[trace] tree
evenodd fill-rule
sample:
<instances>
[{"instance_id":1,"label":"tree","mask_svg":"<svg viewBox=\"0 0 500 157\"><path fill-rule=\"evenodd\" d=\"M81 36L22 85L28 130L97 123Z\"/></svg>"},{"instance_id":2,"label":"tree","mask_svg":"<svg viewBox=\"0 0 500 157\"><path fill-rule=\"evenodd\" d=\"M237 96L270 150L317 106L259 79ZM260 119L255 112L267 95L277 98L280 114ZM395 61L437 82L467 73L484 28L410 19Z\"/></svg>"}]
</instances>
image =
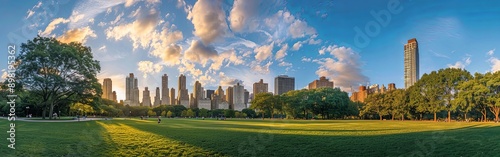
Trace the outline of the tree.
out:
<instances>
[{"instance_id":1,"label":"tree","mask_svg":"<svg viewBox=\"0 0 500 157\"><path fill-rule=\"evenodd\" d=\"M152 117L157 115L153 110L149 110L147 113L148 116Z\"/></svg>"},{"instance_id":2,"label":"tree","mask_svg":"<svg viewBox=\"0 0 500 157\"><path fill-rule=\"evenodd\" d=\"M464 118L467 122L467 114L473 109L480 106L484 106L480 104L482 104L486 103L485 100L486 100L486 96L489 92L485 84L481 83L482 78L483 79L484 75L479 73L475 73L474 78L468 81L463 82L459 84L458 89L458 97L454 100L451 102L453 103L457 106L458 106L460 111L464 113Z\"/></svg>"},{"instance_id":3,"label":"tree","mask_svg":"<svg viewBox=\"0 0 500 157\"><path fill-rule=\"evenodd\" d=\"M247 109L243 109L242 112L243 114L244 112L247 116L251 117L255 117L256 115L255 111L253 109L245 108Z\"/></svg>"},{"instance_id":4,"label":"tree","mask_svg":"<svg viewBox=\"0 0 500 157\"><path fill-rule=\"evenodd\" d=\"M404 117L410 110L408 103L408 96L404 89L399 89L392 91L389 93L389 97L393 100L389 101L391 102L390 106L391 110L392 120L394 120L394 118L396 115L400 115L401 116L401 120L404 120Z\"/></svg>"},{"instance_id":5,"label":"tree","mask_svg":"<svg viewBox=\"0 0 500 157\"><path fill-rule=\"evenodd\" d=\"M199 110L199 116L204 117L208 117L208 110L204 108L200 109Z\"/></svg>"},{"instance_id":6,"label":"tree","mask_svg":"<svg viewBox=\"0 0 500 157\"><path fill-rule=\"evenodd\" d=\"M420 113L426 112L433 113L434 117L434 121L437 121L437 113L445 109L442 98L445 92L442 87L440 79L442 79L440 75L435 71L433 71L429 74L424 74L421 79L414 84L410 89L412 89L410 99L412 99L411 103L416 107L417 111L422 112Z\"/></svg>"},{"instance_id":7,"label":"tree","mask_svg":"<svg viewBox=\"0 0 500 157\"><path fill-rule=\"evenodd\" d=\"M440 77L439 81L437 85L440 85L443 90L443 94L439 96L442 97L444 101L443 102L445 106L444 108L448 113L448 122L451 122L451 112L455 112L458 107L459 106L454 103L452 103L453 100L457 98L458 92L459 90L457 86L463 82L470 80L472 78L471 74L467 71L462 69L454 68L449 68L445 69L442 69L438 71L438 76Z\"/></svg>"},{"instance_id":8,"label":"tree","mask_svg":"<svg viewBox=\"0 0 500 157\"><path fill-rule=\"evenodd\" d=\"M27 43L22 43L20 52L15 63L17 71L16 80L23 85L25 89L29 90L33 97L37 97L43 111L42 116L45 118L46 111L49 110L49 118L52 119L53 108L57 105L67 105L78 102L89 104L96 106L100 100L101 90L101 86L96 77L97 74L100 70L100 66L98 61L93 59L90 47L86 47L79 43L74 42L70 43L63 43L58 41L54 38L36 36L33 40L28 40Z\"/></svg>"},{"instance_id":9,"label":"tree","mask_svg":"<svg viewBox=\"0 0 500 157\"><path fill-rule=\"evenodd\" d=\"M186 113L186 116L190 118L193 117L194 117L194 113L192 109L188 109Z\"/></svg>"},{"instance_id":10,"label":"tree","mask_svg":"<svg viewBox=\"0 0 500 157\"><path fill-rule=\"evenodd\" d=\"M181 111L181 117L187 117L187 112L188 111L185 110Z\"/></svg>"},{"instance_id":11,"label":"tree","mask_svg":"<svg viewBox=\"0 0 500 157\"><path fill-rule=\"evenodd\" d=\"M165 117L167 113L165 112L167 111L162 111L161 114L162 117Z\"/></svg>"},{"instance_id":12,"label":"tree","mask_svg":"<svg viewBox=\"0 0 500 157\"><path fill-rule=\"evenodd\" d=\"M388 105L384 105L385 102L386 104L386 98L387 100L386 94L382 93L376 93L368 96L365 100L366 104L363 109L362 112L359 113L362 115L373 113L378 114L381 121L383 118L383 116L388 114Z\"/></svg>"},{"instance_id":13,"label":"tree","mask_svg":"<svg viewBox=\"0 0 500 157\"><path fill-rule=\"evenodd\" d=\"M490 110L495 116L495 121L497 122L499 121L500 105L500 71L497 71L493 73L486 73L484 78L481 81L485 83L488 90L487 100L487 104Z\"/></svg>"},{"instance_id":14,"label":"tree","mask_svg":"<svg viewBox=\"0 0 500 157\"><path fill-rule=\"evenodd\" d=\"M170 118L171 117L173 116L173 112L169 111L168 111L166 115L166 116Z\"/></svg>"},{"instance_id":15,"label":"tree","mask_svg":"<svg viewBox=\"0 0 500 157\"><path fill-rule=\"evenodd\" d=\"M224 111L224 116L227 117L235 117L235 111L231 109L227 109L225 110Z\"/></svg>"},{"instance_id":16,"label":"tree","mask_svg":"<svg viewBox=\"0 0 500 157\"><path fill-rule=\"evenodd\" d=\"M260 110L258 111L262 113L262 117L264 120L264 114L267 112L271 112L271 116L272 118L272 114L273 106L272 108L273 99L273 95L270 93L258 93L260 94L256 94L254 98L251 102L252 105L250 107L251 109L255 109Z\"/></svg>"}]
</instances>

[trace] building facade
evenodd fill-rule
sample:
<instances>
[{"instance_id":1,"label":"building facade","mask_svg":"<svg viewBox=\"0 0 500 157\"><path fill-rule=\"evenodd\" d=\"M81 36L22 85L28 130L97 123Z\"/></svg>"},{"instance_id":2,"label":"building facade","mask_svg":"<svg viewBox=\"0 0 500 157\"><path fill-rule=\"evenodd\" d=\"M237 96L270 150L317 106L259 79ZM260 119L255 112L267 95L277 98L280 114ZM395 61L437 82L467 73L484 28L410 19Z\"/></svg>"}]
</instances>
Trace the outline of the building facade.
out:
<instances>
[{"instance_id":1,"label":"building facade","mask_svg":"<svg viewBox=\"0 0 500 157\"><path fill-rule=\"evenodd\" d=\"M123 105L135 106L139 106L139 95L138 82L137 78L135 78L133 73L130 73L129 76L126 77L126 94L124 103L126 103Z\"/></svg>"},{"instance_id":2,"label":"building facade","mask_svg":"<svg viewBox=\"0 0 500 157\"><path fill-rule=\"evenodd\" d=\"M168 104L172 105L176 105L176 101L177 103L175 96L175 90L176 89L172 88L170 90L170 103Z\"/></svg>"},{"instance_id":3,"label":"building facade","mask_svg":"<svg viewBox=\"0 0 500 157\"><path fill-rule=\"evenodd\" d=\"M142 104L143 106L147 106L149 107L151 106L151 102L150 91L149 92L148 87L145 87L144 92L143 90L143 95Z\"/></svg>"},{"instance_id":4,"label":"building facade","mask_svg":"<svg viewBox=\"0 0 500 157\"><path fill-rule=\"evenodd\" d=\"M261 80L260 78L260 81L259 82L255 82L253 85L253 94L255 95L261 93L267 93L268 91L268 83L264 83L262 78Z\"/></svg>"},{"instance_id":5,"label":"building facade","mask_svg":"<svg viewBox=\"0 0 500 157\"><path fill-rule=\"evenodd\" d=\"M188 108L189 108L189 97L188 90L186 88L186 77L182 74L179 76L178 93L177 99L178 103L176 104L182 105Z\"/></svg>"},{"instance_id":6,"label":"building facade","mask_svg":"<svg viewBox=\"0 0 500 157\"><path fill-rule=\"evenodd\" d=\"M162 98L161 96L161 105L170 104L170 100L168 82L168 78L167 74L164 74L162 77L162 81L161 94Z\"/></svg>"},{"instance_id":7,"label":"building facade","mask_svg":"<svg viewBox=\"0 0 500 157\"><path fill-rule=\"evenodd\" d=\"M308 89L313 89L325 87L329 88L333 88L334 86L334 82L332 81L328 81L330 80L325 78L327 77L323 76L318 80L315 80L310 83L309 82Z\"/></svg>"},{"instance_id":8,"label":"building facade","mask_svg":"<svg viewBox=\"0 0 500 157\"><path fill-rule=\"evenodd\" d=\"M102 88L102 92L103 92L101 97L104 99L114 100L113 99L113 95L112 84L112 80L109 78L105 78L103 81Z\"/></svg>"},{"instance_id":9,"label":"building facade","mask_svg":"<svg viewBox=\"0 0 500 157\"><path fill-rule=\"evenodd\" d=\"M206 90L206 95L205 93L206 98L211 99L213 94L215 93L215 90Z\"/></svg>"},{"instance_id":10,"label":"building facade","mask_svg":"<svg viewBox=\"0 0 500 157\"><path fill-rule=\"evenodd\" d=\"M295 90L295 79L294 77L290 77L286 75L280 75L277 77L275 77L275 85L274 94L276 95L280 95L289 91Z\"/></svg>"},{"instance_id":11,"label":"building facade","mask_svg":"<svg viewBox=\"0 0 500 157\"><path fill-rule=\"evenodd\" d=\"M419 80L419 53L418 44L417 40L414 38L409 40L408 39L408 43L404 45L404 71L405 89L407 89Z\"/></svg>"},{"instance_id":12,"label":"building facade","mask_svg":"<svg viewBox=\"0 0 500 157\"><path fill-rule=\"evenodd\" d=\"M237 83L237 84L233 86L233 109L239 111L240 111L246 108L245 99L245 91L244 86Z\"/></svg>"},{"instance_id":13,"label":"building facade","mask_svg":"<svg viewBox=\"0 0 500 157\"><path fill-rule=\"evenodd\" d=\"M160 95L161 97L160 92L160 88L158 87L156 87L155 95L154 104L155 107L161 105L161 100Z\"/></svg>"},{"instance_id":14,"label":"building facade","mask_svg":"<svg viewBox=\"0 0 500 157\"><path fill-rule=\"evenodd\" d=\"M224 99L228 102L229 106L229 109L234 109L233 97L234 93L233 91L233 87L231 87L229 86L226 91L226 99Z\"/></svg>"}]
</instances>

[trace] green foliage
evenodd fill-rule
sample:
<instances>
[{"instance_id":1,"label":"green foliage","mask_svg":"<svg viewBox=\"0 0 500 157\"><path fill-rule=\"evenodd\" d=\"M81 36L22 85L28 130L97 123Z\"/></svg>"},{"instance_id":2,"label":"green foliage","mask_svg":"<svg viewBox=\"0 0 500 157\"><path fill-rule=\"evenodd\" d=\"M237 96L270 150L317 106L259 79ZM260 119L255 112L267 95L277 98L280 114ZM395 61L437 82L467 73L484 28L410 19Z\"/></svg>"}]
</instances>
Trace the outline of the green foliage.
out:
<instances>
[{"instance_id":1,"label":"green foliage","mask_svg":"<svg viewBox=\"0 0 500 157\"><path fill-rule=\"evenodd\" d=\"M100 70L100 66L98 61L93 59L90 47L83 46L81 43L63 43L58 41L54 38L36 36L33 40L29 40L25 43L22 43L20 52L16 59L16 64L17 74L15 78L17 82L23 85L25 89L29 89L29 96L21 99L28 99L32 102L35 100L39 103L33 103L33 104L42 109L44 118L47 111L49 112L49 118L52 118L52 113L55 106L61 106L66 107L71 104L78 102L91 105L96 108L99 105L101 92L101 86L96 77L97 74Z\"/></svg>"},{"instance_id":2,"label":"green foliage","mask_svg":"<svg viewBox=\"0 0 500 157\"><path fill-rule=\"evenodd\" d=\"M158 115L153 111L153 110L149 110L147 113L148 116L153 117Z\"/></svg>"},{"instance_id":3,"label":"green foliage","mask_svg":"<svg viewBox=\"0 0 500 157\"><path fill-rule=\"evenodd\" d=\"M168 111L166 115L167 117L171 118L173 116L173 112L172 111Z\"/></svg>"}]
</instances>

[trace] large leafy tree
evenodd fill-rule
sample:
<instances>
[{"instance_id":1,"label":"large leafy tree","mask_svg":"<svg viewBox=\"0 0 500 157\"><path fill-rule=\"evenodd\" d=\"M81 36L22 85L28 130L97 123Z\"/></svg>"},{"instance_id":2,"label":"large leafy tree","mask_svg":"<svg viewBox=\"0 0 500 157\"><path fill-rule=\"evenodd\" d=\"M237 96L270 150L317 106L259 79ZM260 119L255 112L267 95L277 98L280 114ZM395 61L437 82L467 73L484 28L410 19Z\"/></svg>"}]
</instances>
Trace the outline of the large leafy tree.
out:
<instances>
[{"instance_id":1,"label":"large leafy tree","mask_svg":"<svg viewBox=\"0 0 500 157\"><path fill-rule=\"evenodd\" d=\"M451 102L454 103L457 107L458 105L459 110L464 113L464 119L467 120L467 114L472 110L476 108L481 110L479 111L483 114L483 118L485 118L486 114L486 110L483 112L482 108L486 106L486 96L488 95L489 91L485 83L482 83L482 82L484 75L479 73L475 73L474 78L468 81L462 82L458 87L458 97L454 100Z\"/></svg>"},{"instance_id":2,"label":"large leafy tree","mask_svg":"<svg viewBox=\"0 0 500 157\"><path fill-rule=\"evenodd\" d=\"M500 71L496 71L498 72L490 73L486 73L484 78L482 80L486 85L487 88L489 92L487 98L487 104L490 110L495 116L495 121L499 122L500 104Z\"/></svg>"},{"instance_id":3,"label":"large leafy tree","mask_svg":"<svg viewBox=\"0 0 500 157\"><path fill-rule=\"evenodd\" d=\"M394 120L395 116L401 116L401 120L404 120L405 115L409 113L410 109L410 107L408 103L408 95L404 89L398 89L388 93L389 98L393 100L390 101L390 112L392 116L392 120Z\"/></svg>"},{"instance_id":4,"label":"large leafy tree","mask_svg":"<svg viewBox=\"0 0 500 157\"><path fill-rule=\"evenodd\" d=\"M258 93L260 94L256 94L254 98L251 102L252 105L250 107L251 109L255 109L260 110L258 111L262 113L262 118L264 119L266 111L267 112L271 112L271 116L272 118L274 98L273 94L269 93Z\"/></svg>"},{"instance_id":5,"label":"large leafy tree","mask_svg":"<svg viewBox=\"0 0 500 157\"><path fill-rule=\"evenodd\" d=\"M378 114L379 116L380 120L382 120L384 116L389 114L388 105L386 105L387 101L390 98L384 93L376 93L368 96L365 100L366 105L363 108L360 114L362 115L369 114L373 114L371 113Z\"/></svg>"},{"instance_id":6,"label":"large leafy tree","mask_svg":"<svg viewBox=\"0 0 500 157\"><path fill-rule=\"evenodd\" d=\"M93 59L91 48L75 42L69 43L63 43L52 38L36 36L33 40L29 40L21 45L20 53L17 58L17 71L16 80L23 84L24 88L30 92L31 96L37 97L43 112L43 118L45 118L46 111L49 111L49 118L51 118L55 105L68 105L78 102L97 106L100 100L101 88L96 76L100 69L99 61Z\"/></svg>"},{"instance_id":7,"label":"large leafy tree","mask_svg":"<svg viewBox=\"0 0 500 157\"><path fill-rule=\"evenodd\" d=\"M465 82L471 79L472 75L467 71L462 69L454 68L448 68L446 69L442 69L438 71L438 77L440 78L436 78L439 80L436 85L437 86L441 86L439 87L443 90L439 97L443 98L444 109L448 112L448 122L451 122L451 112L452 112L456 111L459 106L454 103L451 102L458 97L458 93L459 89L458 86L463 82Z\"/></svg>"}]
</instances>

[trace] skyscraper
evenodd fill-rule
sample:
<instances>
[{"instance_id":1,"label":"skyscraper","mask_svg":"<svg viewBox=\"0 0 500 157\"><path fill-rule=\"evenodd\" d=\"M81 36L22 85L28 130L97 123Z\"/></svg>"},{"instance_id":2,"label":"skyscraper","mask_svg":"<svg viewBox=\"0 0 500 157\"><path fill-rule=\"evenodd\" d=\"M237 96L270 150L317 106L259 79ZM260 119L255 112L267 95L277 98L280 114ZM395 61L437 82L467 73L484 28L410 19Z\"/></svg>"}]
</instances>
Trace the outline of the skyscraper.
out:
<instances>
[{"instance_id":1,"label":"skyscraper","mask_svg":"<svg viewBox=\"0 0 500 157\"><path fill-rule=\"evenodd\" d=\"M112 92L113 98L112 100L116 102L117 102L117 96L115 91Z\"/></svg>"},{"instance_id":2,"label":"skyscraper","mask_svg":"<svg viewBox=\"0 0 500 157\"><path fill-rule=\"evenodd\" d=\"M238 83L237 84L233 86L233 110L237 110L240 111L246 108L245 100L245 94L244 96L245 91L244 86L243 86Z\"/></svg>"},{"instance_id":3,"label":"skyscraper","mask_svg":"<svg viewBox=\"0 0 500 157\"><path fill-rule=\"evenodd\" d=\"M186 88L186 78L182 73L179 77L178 86L178 96L177 100L178 102L177 104L185 106L187 108L189 108L189 97L188 90Z\"/></svg>"},{"instance_id":4,"label":"skyscraper","mask_svg":"<svg viewBox=\"0 0 500 157\"><path fill-rule=\"evenodd\" d=\"M329 81L325 76L321 76L319 80L314 80L313 82L309 83L308 88L309 89L314 89L324 87L332 88L334 87L334 83L333 81Z\"/></svg>"},{"instance_id":5,"label":"skyscraper","mask_svg":"<svg viewBox=\"0 0 500 157\"><path fill-rule=\"evenodd\" d=\"M408 43L404 45L404 69L405 87L406 89L413 85L413 84L419 80L419 53L418 44L417 40L414 38L409 40L408 39Z\"/></svg>"},{"instance_id":6,"label":"skyscraper","mask_svg":"<svg viewBox=\"0 0 500 157\"><path fill-rule=\"evenodd\" d=\"M109 78L105 78L103 81L102 90L103 92L101 97L104 99L106 99L113 100L112 85L112 80Z\"/></svg>"},{"instance_id":7,"label":"skyscraper","mask_svg":"<svg viewBox=\"0 0 500 157\"><path fill-rule=\"evenodd\" d=\"M139 95L138 82L137 78L135 78L133 73L129 73L129 76L126 77L126 94L125 98L124 105L137 106L139 106Z\"/></svg>"},{"instance_id":8,"label":"skyscraper","mask_svg":"<svg viewBox=\"0 0 500 157\"><path fill-rule=\"evenodd\" d=\"M234 94L233 91L233 87L229 86L226 91L226 101L227 101L229 105L229 109L233 109L234 110L233 95Z\"/></svg>"},{"instance_id":9,"label":"skyscraper","mask_svg":"<svg viewBox=\"0 0 500 157\"><path fill-rule=\"evenodd\" d=\"M294 90L295 90L295 78L293 77L289 77L286 75L280 75L277 77L275 77L275 85L274 94L276 95L280 95L289 91Z\"/></svg>"},{"instance_id":10,"label":"skyscraper","mask_svg":"<svg viewBox=\"0 0 500 157\"><path fill-rule=\"evenodd\" d=\"M193 91L194 89L193 96L194 94L193 98L194 96L193 104L192 108L197 108L198 106L198 100L202 99L203 97L203 90L201 83L198 82L200 81L196 81L194 85Z\"/></svg>"},{"instance_id":11,"label":"skyscraper","mask_svg":"<svg viewBox=\"0 0 500 157\"><path fill-rule=\"evenodd\" d=\"M260 79L260 81L259 82L255 82L253 85L253 94L255 95L259 93L267 93L268 91L268 83L264 83L263 80L264 79Z\"/></svg>"},{"instance_id":12,"label":"skyscraper","mask_svg":"<svg viewBox=\"0 0 500 157\"><path fill-rule=\"evenodd\" d=\"M161 101L161 105L170 104L169 90L168 83L168 78L167 74L164 74L162 77L162 83L161 96L162 94Z\"/></svg>"},{"instance_id":13,"label":"skyscraper","mask_svg":"<svg viewBox=\"0 0 500 157\"><path fill-rule=\"evenodd\" d=\"M172 88L170 90L170 103L168 104L172 105L176 105L175 90L176 89Z\"/></svg>"},{"instance_id":14,"label":"skyscraper","mask_svg":"<svg viewBox=\"0 0 500 157\"><path fill-rule=\"evenodd\" d=\"M160 103L161 103L160 95L160 91L159 87L156 87L155 97L154 101L154 105L155 107L161 105Z\"/></svg>"},{"instance_id":15,"label":"skyscraper","mask_svg":"<svg viewBox=\"0 0 500 157\"><path fill-rule=\"evenodd\" d=\"M151 106L151 102L150 91L149 92L148 87L145 87L144 92L143 90L143 94L142 105L145 106L149 107Z\"/></svg>"},{"instance_id":16,"label":"skyscraper","mask_svg":"<svg viewBox=\"0 0 500 157\"><path fill-rule=\"evenodd\" d=\"M213 90L206 90L206 95L205 93L206 97L206 98L211 99L213 94L214 94L215 91Z\"/></svg>"}]
</instances>

